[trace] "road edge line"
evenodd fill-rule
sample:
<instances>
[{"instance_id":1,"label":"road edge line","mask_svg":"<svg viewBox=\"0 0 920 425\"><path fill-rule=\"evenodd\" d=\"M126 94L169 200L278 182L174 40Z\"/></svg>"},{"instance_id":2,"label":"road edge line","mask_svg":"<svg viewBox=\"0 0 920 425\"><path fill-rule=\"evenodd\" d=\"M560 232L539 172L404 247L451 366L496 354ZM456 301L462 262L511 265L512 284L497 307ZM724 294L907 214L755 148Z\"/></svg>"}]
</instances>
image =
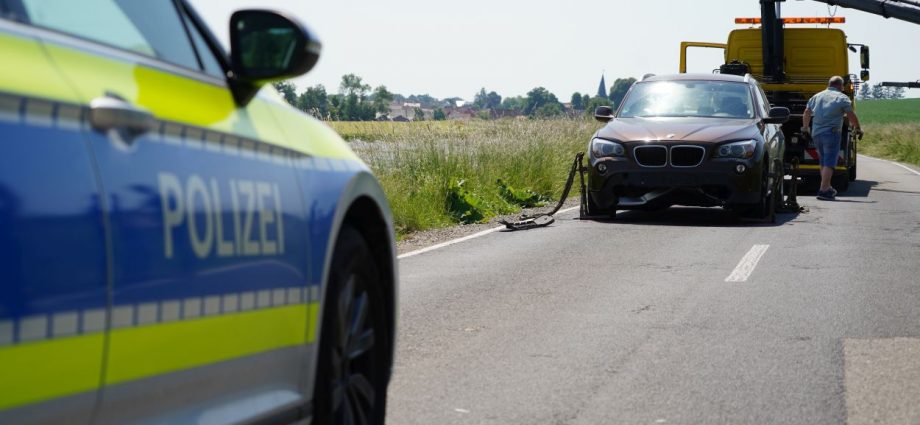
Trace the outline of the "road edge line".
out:
<instances>
[{"instance_id":1,"label":"road edge line","mask_svg":"<svg viewBox=\"0 0 920 425\"><path fill-rule=\"evenodd\" d=\"M405 253L397 256L398 261L399 260L407 258L432 251L466 241L487 235L506 228L505 226L499 226L492 228L469 235L444 242L427 247ZM576 210L579 206L559 210L556 214L561 214Z\"/></svg>"},{"instance_id":2,"label":"road edge line","mask_svg":"<svg viewBox=\"0 0 920 425\"><path fill-rule=\"evenodd\" d=\"M885 162L897 166L906 170L916 175L920 176L920 172L914 169L907 165L894 161L875 157L863 154L858 154L861 156L882 162Z\"/></svg>"}]
</instances>

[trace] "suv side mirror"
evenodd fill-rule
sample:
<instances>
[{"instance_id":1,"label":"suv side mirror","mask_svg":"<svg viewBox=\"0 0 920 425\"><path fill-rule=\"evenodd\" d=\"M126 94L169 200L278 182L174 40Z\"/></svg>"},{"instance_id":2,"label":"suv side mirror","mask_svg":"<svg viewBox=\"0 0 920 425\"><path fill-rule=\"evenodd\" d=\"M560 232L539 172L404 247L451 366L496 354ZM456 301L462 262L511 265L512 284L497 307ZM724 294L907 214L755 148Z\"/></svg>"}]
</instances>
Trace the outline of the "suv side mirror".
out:
<instances>
[{"instance_id":1,"label":"suv side mirror","mask_svg":"<svg viewBox=\"0 0 920 425\"><path fill-rule=\"evenodd\" d=\"M772 107L769 112L769 116L763 120L764 123L769 124L783 124L787 122L790 118L791 113L789 109L785 107Z\"/></svg>"},{"instance_id":2,"label":"suv side mirror","mask_svg":"<svg viewBox=\"0 0 920 425\"><path fill-rule=\"evenodd\" d=\"M595 119L601 122L607 122L611 121L614 117L612 108L609 106L598 106L595 111Z\"/></svg>"},{"instance_id":3,"label":"suv side mirror","mask_svg":"<svg viewBox=\"0 0 920 425\"><path fill-rule=\"evenodd\" d=\"M309 71L318 61L322 44L303 26L294 20L278 13L264 10L241 10L233 13L230 20L231 67L235 84L234 95L238 103L245 104L252 98L261 86L274 81L284 80L301 75Z\"/></svg>"}]
</instances>

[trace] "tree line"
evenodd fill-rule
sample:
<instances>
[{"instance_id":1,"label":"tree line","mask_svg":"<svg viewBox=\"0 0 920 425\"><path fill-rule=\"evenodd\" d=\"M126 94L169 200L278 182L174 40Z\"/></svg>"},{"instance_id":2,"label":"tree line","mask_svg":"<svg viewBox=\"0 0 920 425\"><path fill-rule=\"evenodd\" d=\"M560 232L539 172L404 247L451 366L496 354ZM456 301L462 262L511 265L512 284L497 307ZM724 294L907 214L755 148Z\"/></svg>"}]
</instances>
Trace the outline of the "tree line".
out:
<instances>
[{"instance_id":1,"label":"tree line","mask_svg":"<svg viewBox=\"0 0 920 425\"><path fill-rule=\"evenodd\" d=\"M416 120L445 120L450 110L459 108L457 103L464 99L457 97L438 99L426 94L405 96L390 92L383 84L373 88L360 77L354 74L343 75L337 93L329 93L323 85L316 85L299 92L292 82L274 83L275 87L289 104L319 119L338 121L371 121L383 116L389 117L392 103L417 105L406 118ZM524 96L514 96L504 97L494 91L487 91L484 87L473 96L473 101L461 107L475 112L477 117L484 119L514 116L524 116L532 118L548 118L586 114L592 116L597 106L610 106L616 108L636 79L632 78L617 79L608 91L593 96L575 91L570 98L569 105L565 105L552 93L543 87L535 87Z\"/></svg>"},{"instance_id":2,"label":"tree line","mask_svg":"<svg viewBox=\"0 0 920 425\"><path fill-rule=\"evenodd\" d=\"M865 83L860 86L857 96L858 100L868 100L873 99L877 100L896 99L901 99L905 97L905 88L901 87L883 87L880 82L873 85L865 84Z\"/></svg>"}]
</instances>

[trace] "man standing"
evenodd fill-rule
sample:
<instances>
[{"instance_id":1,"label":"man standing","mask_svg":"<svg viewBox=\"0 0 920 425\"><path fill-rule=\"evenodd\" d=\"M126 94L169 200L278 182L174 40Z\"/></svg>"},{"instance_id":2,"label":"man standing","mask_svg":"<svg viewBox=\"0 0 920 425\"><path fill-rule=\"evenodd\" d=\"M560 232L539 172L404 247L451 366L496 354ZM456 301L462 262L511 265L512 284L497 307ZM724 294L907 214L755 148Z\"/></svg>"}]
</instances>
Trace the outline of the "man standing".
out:
<instances>
[{"instance_id":1,"label":"man standing","mask_svg":"<svg viewBox=\"0 0 920 425\"><path fill-rule=\"evenodd\" d=\"M844 79L839 76L834 76L829 81L828 88L812 97L808 102L803 118L803 125L802 132L811 135L819 156L821 181L817 197L821 200L834 200L837 192L831 185L832 178L839 154L841 142L842 121L843 117L847 117L855 134L858 138L862 138L862 132L857 115L853 112L852 101L843 93Z\"/></svg>"}]
</instances>

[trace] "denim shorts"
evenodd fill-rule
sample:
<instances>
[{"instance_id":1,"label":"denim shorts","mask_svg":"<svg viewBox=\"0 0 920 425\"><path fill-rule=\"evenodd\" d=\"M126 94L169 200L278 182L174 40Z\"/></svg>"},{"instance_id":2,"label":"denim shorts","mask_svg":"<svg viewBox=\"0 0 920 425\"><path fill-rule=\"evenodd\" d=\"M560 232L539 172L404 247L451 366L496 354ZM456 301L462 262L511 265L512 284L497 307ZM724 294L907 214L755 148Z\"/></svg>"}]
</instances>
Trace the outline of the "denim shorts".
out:
<instances>
[{"instance_id":1,"label":"denim shorts","mask_svg":"<svg viewBox=\"0 0 920 425\"><path fill-rule=\"evenodd\" d=\"M840 143L841 137L839 133L829 132L813 136L815 147L819 156L819 162L821 166L834 168L837 165L839 152L840 152Z\"/></svg>"}]
</instances>

